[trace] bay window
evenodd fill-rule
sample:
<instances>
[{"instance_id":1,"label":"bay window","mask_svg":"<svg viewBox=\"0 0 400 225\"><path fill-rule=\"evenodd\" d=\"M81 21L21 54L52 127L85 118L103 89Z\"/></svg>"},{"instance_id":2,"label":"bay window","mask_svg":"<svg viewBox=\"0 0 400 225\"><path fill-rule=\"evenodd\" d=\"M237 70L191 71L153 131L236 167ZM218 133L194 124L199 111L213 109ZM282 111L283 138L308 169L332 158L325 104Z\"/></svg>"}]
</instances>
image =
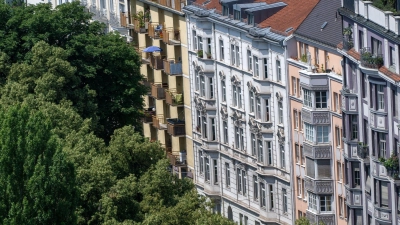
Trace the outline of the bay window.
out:
<instances>
[{"instance_id":1,"label":"bay window","mask_svg":"<svg viewBox=\"0 0 400 225\"><path fill-rule=\"evenodd\" d=\"M316 108L327 108L327 92L325 91L317 91L316 93L315 91L316 99Z\"/></svg>"},{"instance_id":2,"label":"bay window","mask_svg":"<svg viewBox=\"0 0 400 225\"><path fill-rule=\"evenodd\" d=\"M320 143L325 143L329 142L329 126L317 126L317 142ZM306 129L307 131L307 126Z\"/></svg>"},{"instance_id":3,"label":"bay window","mask_svg":"<svg viewBox=\"0 0 400 225\"><path fill-rule=\"evenodd\" d=\"M306 106L312 108L313 106L311 91L307 90L308 89L303 89L304 102L304 106Z\"/></svg>"}]
</instances>

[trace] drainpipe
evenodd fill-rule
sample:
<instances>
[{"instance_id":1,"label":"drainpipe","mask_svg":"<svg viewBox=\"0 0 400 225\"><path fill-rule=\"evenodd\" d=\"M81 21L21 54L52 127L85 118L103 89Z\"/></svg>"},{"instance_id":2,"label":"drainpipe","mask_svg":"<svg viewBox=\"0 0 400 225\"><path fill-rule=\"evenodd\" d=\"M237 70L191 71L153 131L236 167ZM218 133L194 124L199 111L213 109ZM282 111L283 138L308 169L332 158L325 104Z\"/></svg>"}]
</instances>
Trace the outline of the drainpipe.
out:
<instances>
[{"instance_id":1,"label":"drainpipe","mask_svg":"<svg viewBox=\"0 0 400 225\"><path fill-rule=\"evenodd\" d=\"M282 43L282 47L284 50L285 67L286 77L286 94L287 104L290 110L286 110L288 121L292 121L290 111L291 113L291 107L289 97L289 82L290 82L288 70L288 64L287 60L289 56L288 57L288 53L287 42L294 37L293 34L284 39ZM290 186L292 201L292 224L294 224L295 220L296 210L296 206L295 202L296 196L294 184L294 167L292 162L290 165L290 171L292 175L290 178L291 188ZM288 122L287 143L289 147L289 156L291 163L293 159L292 156L292 146L290 140L292 139L291 135L292 127L291 122Z\"/></svg>"}]
</instances>

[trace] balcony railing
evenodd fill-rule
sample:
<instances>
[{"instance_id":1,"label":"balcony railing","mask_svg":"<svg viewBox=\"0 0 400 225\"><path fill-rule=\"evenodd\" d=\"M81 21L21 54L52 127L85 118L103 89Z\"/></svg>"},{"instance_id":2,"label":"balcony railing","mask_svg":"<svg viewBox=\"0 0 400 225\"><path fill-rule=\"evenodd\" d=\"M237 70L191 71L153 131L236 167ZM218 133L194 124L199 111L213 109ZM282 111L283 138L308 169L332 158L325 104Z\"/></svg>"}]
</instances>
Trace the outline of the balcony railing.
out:
<instances>
[{"instance_id":1,"label":"balcony railing","mask_svg":"<svg viewBox=\"0 0 400 225\"><path fill-rule=\"evenodd\" d=\"M358 157L362 158L363 159L367 158L368 156L369 158L369 147L363 143L361 142L360 142L357 147L357 151Z\"/></svg>"},{"instance_id":2,"label":"balcony railing","mask_svg":"<svg viewBox=\"0 0 400 225\"><path fill-rule=\"evenodd\" d=\"M163 31L163 39L162 37L163 42L169 45L180 45L181 42L180 37L180 33L179 29L169 28L164 28Z\"/></svg>"},{"instance_id":3,"label":"balcony railing","mask_svg":"<svg viewBox=\"0 0 400 225\"><path fill-rule=\"evenodd\" d=\"M183 94L176 91L176 89L165 89L165 95L166 103L170 105L176 106L181 105L183 105Z\"/></svg>"},{"instance_id":4,"label":"balcony railing","mask_svg":"<svg viewBox=\"0 0 400 225\"><path fill-rule=\"evenodd\" d=\"M157 99L162 100L160 99L165 99L165 93L164 88L168 88L168 84L154 83L153 85L152 83L151 94L152 96Z\"/></svg>"},{"instance_id":5,"label":"balcony railing","mask_svg":"<svg viewBox=\"0 0 400 225\"><path fill-rule=\"evenodd\" d=\"M375 69L376 69L380 68L383 64L384 63L383 59L382 54L374 54L372 53L370 48L368 47L364 47L366 48L361 49L361 57L360 62L361 60L361 65L364 67Z\"/></svg>"},{"instance_id":6,"label":"balcony railing","mask_svg":"<svg viewBox=\"0 0 400 225\"><path fill-rule=\"evenodd\" d=\"M152 107L150 108L148 108L144 109L144 115L142 119L143 123L152 123L153 121L153 117L155 114L155 110L154 112Z\"/></svg>"},{"instance_id":7,"label":"balcony railing","mask_svg":"<svg viewBox=\"0 0 400 225\"><path fill-rule=\"evenodd\" d=\"M165 121L164 115L160 114L161 115L153 115L153 127L157 128L158 129L163 130L167 129L167 125Z\"/></svg>"},{"instance_id":8,"label":"balcony railing","mask_svg":"<svg viewBox=\"0 0 400 225\"><path fill-rule=\"evenodd\" d=\"M181 75L182 73L182 63L175 60L164 60L164 72L169 75Z\"/></svg>"},{"instance_id":9,"label":"balcony railing","mask_svg":"<svg viewBox=\"0 0 400 225\"><path fill-rule=\"evenodd\" d=\"M350 39L352 38L348 36L344 36L343 39L343 50L347 51L353 48L354 47L354 43L352 39Z\"/></svg>"},{"instance_id":10,"label":"balcony railing","mask_svg":"<svg viewBox=\"0 0 400 225\"><path fill-rule=\"evenodd\" d=\"M133 21L134 28L134 32L139 33L147 33L148 28L149 24L149 22L145 21L146 22L142 22L138 19L136 17Z\"/></svg>"},{"instance_id":11,"label":"balcony railing","mask_svg":"<svg viewBox=\"0 0 400 225\"><path fill-rule=\"evenodd\" d=\"M163 60L161 55L156 55L158 56L152 55L150 57L150 65L153 69L160 70L164 69L164 65Z\"/></svg>"},{"instance_id":12,"label":"balcony railing","mask_svg":"<svg viewBox=\"0 0 400 225\"><path fill-rule=\"evenodd\" d=\"M170 135L175 136L181 136L185 135L185 121L175 118L173 119L167 119L167 131Z\"/></svg>"},{"instance_id":13,"label":"balcony railing","mask_svg":"<svg viewBox=\"0 0 400 225\"><path fill-rule=\"evenodd\" d=\"M163 26L160 24L153 24L149 25L148 33L149 37L153 38L154 39L162 39L163 37Z\"/></svg>"},{"instance_id":14,"label":"balcony railing","mask_svg":"<svg viewBox=\"0 0 400 225\"><path fill-rule=\"evenodd\" d=\"M130 17L126 16L126 13L121 12L120 15L120 23L122 27L127 27L128 23L128 18Z\"/></svg>"}]
</instances>

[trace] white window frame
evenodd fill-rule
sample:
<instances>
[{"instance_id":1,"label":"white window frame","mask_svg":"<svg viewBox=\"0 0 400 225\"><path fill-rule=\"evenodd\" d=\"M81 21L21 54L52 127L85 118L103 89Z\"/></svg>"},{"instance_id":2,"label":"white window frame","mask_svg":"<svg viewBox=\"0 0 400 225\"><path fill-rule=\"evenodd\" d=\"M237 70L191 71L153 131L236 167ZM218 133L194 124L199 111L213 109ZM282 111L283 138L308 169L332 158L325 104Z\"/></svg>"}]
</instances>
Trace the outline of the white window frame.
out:
<instances>
[{"instance_id":1,"label":"white window frame","mask_svg":"<svg viewBox=\"0 0 400 225\"><path fill-rule=\"evenodd\" d=\"M225 163L225 179L226 187L230 187L230 167L229 163Z\"/></svg>"},{"instance_id":2,"label":"white window frame","mask_svg":"<svg viewBox=\"0 0 400 225\"><path fill-rule=\"evenodd\" d=\"M210 182L210 164L209 160L210 161L208 157L205 157L205 180L206 182Z\"/></svg>"},{"instance_id":3,"label":"white window frame","mask_svg":"<svg viewBox=\"0 0 400 225\"><path fill-rule=\"evenodd\" d=\"M206 97L206 82L205 77L204 75L200 75L200 94L202 97Z\"/></svg>"},{"instance_id":4,"label":"white window frame","mask_svg":"<svg viewBox=\"0 0 400 225\"><path fill-rule=\"evenodd\" d=\"M384 85L377 85L377 107L378 105L377 109L380 110L385 110L385 98L384 89Z\"/></svg>"},{"instance_id":5,"label":"white window frame","mask_svg":"<svg viewBox=\"0 0 400 225\"><path fill-rule=\"evenodd\" d=\"M265 110L264 114L265 114L264 118L264 122L270 122L271 118L270 111L271 113L270 106L270 102L269 100L271 99L265 99L264 104L265 102L265 105L264 110Z\"/></svg>"},{"instance_id":6,"label":"white window frame","mask_svg":"<svg viewBox=\"0 0 400 225\"><path fill-rule=\"evenodd\" d=\"M199 151L199 165L200 171L199 169L200 174L204 174L204 156L202 151Z\"/></svg>"},{"instance_id":7,"label":"white window frame","mask_svg":"<svg viewBox=\"0 0 400 225\"><path fill-rule=\"evenodd\" d=\"M314 194L310 192L307 192L308 198L308 208L309 210L314 212L318 212L317 195Z\"/></svg>"},{"instance_id":8,"label":"white window frame","mask_svg":"<svg viewBox=\"0 0 400 225\"><path fill-rule=\"evenodd\" d=\"M265 141L266 150L268 155L267 162L266 160L267 165L273 165L273 155L272 142L270 141Z\"/></svg>"},{"instance_id":9,"label":"white window frame","mask_svg":"<svg viewBox=\"0 0 400 225\"><path fill-rule=\"evenodd\" d=\"M323 109L327 108L328 106L328 96L327 91L317 91L313 94L315 94L315 104L316 108Z\"/></svg>"},{"instance_id":10,"label":"white window frame","mask_svg":"<svg viewBox=\"0 0 400 225\"><path fill-rule=\"evenodd\" d=\"M268 58L264 58L263 61L264 69L263 67L264 71L264 79L268 79L269 78L268 69Z\"/></svg>"},{"instance_id":11,"label":"white window frame","mask_svg":"<svg viewBox=\"0 0 400 225\"><path fill-rule=\"evenodd\" d=\"M215 117L211 117L209 118L210 122L210 126L211 124L210 129L211 127L210 134L210 139L208 140L213 141L217 141L217 136L216 123L216 119Z\"/></svg>"},{"instance_id":12,"label":"white window frame","mask_svg":"<svg viewBox=\"0 0 400 225\"><path fill-rule=\"evenodd\" d=\"M257 176L253 176L253 199L254 201L258 201L259 199L259 193L258 180Z\"/></svg>"},{"instance_id":13,"label":"white window frame","mask_svg":"<svg viewBox=\"0 0 400 225\"><path fill-rule=\"evenodd\" d=\"M310 142L314 142L314 127L311 125L307 123L304 123L305 127L305 140Z\"/></svg>"},{"instance_id":14,"label":"white window frame","mask_svg":"<svg viewBox=\"0 0 400 225\"><path fill-rule=\"evenodd\" d=\"M317 138L316 136L317 143L329 143L329 135L330 131L329 126L318 126L316 127L317 133Z\"/></svg>"},{"instance_id":15,"label":"white window frame","mask_svg":"<svg viewBox=\"0 0 400 225\"><path fill-rule=\"evenodd\" d=\"M282 188L282 195L283 213L286 214L288 213L288 204L287 193L286 188Z\"/></svg>"},{"instance_id":16,"label":"white window frame","mask_svg":"<svg viewBox=\"0 0 400 225\"><path fill-rule=\"evenodd\" d=\"M213 170L214 180L214 184L218 185L219 184L218 173L218 163L217 159L213 159Z\"/></svg>"},{"instance_id":17,"label":"white window frame","mask_svg":"<svg viewBox=\"0 0 400 225\"><path fill-rule=\"evenodd\" d=\"M227 144L229 140L228 137L228 125L227 121L223 121L223 131L224 139L223 139L225 144Z\"/></svg>"},{"instance_id":18,"label":"white window frame","mask_svg":"<svg viewBox=\"0 0 400 225\"><path fill-rule=\"evenodd\" d=\"M312 91L308 90L303 88L303 95L304 99L303 97L304 106L311 108L313 107Z\"/></svg>"},{"instance_id":19,"label":"white window frame","mask_svg":"<svg viewBox=\"0 0 400 225\"><path fill-rule=\"evenodd\" d=\"M261 119L262 111L261 101L261 97L257 97L256 100L256 117L257 119Z\"/></svg>"},{"instance_id":20,"label":"white window frame","mask_svg":"<svg viewBox=\"0 0 400 225\"><path fill-rule=\"evenodd\" d=\"M279 124L283 124L283 103L280 101L278 101L278 114L279 118L278 116L279 122L278 120Z\"/></svg>"},{"instance_id":21,"label":"white window frame","mask_svg":"<svg viewBox=\"0 0 400 225\"><path fill-rule=\"evenodd\" d=\"M220 61L224 61L224 41L220 39L219 41L220 49Z\"/></svg>"},{"instance_id":22,"label":"white window frame","mask_svg":"<svg viewBox=\"0 0 400 225\"><path fill-rule=\"evenodd\" d=\"M203 50L203 40L201 36L197 36L197 43L198 41L197 46L197 50Z\"/></svg>"},{"instance_id":23,"label":"white window frame","mask_svg":"<svg viewBox=\"0 0 400 225\"><path fill-rule=\"evenodd\" d=\"M282 74L281 63L279 59L277 59L276 62L276 66L277 80L278 82L282 82Z\"/></svg>"},{"instance_id":24,"label":"white window frame","mask_svg":"<svg viewBox=\"0 0 400 225\"><path fill-rule=\"evenodd\" d=\"M273 184L269 184L269 209L270 211L274 211L274 207L275 209L274 204L275 204L274 199L274 189Z\"/></svg>"},{"instance_id":25,"label":"white window frame","mask_svg":"<svg viewBox=\"0 0 400 225\"><path fill-rule=\"evenodd\" d=\"M328 195L319 195L318 198L319 196L320 212L331 212L332 210L332 196ZM323 209L324 207L324 211Z\"/></svg>"},{"instance_id":26,"label":"white window frame","mask_svg":"<svg viewBox=\"0 0 400 225\"><path fill-rule=\"evenodd\" d=\"M252 58L253 60L252 56L253 57L251 53L251 50L248 49L247 51L247 55L248 63L247 62L248 71L251 71L253 69Z\"/></svg>"},{"instance_id":27,"label":"white window frame","mask_svg":"<svg viewBox=\"0 0 400 225\"><path fill-rule=\"evenodd\" d=\"M258 58L257 56L253 56L253 63L254 61L253 68L253 76L258 78L260 74L259 73L259 65Z\"/></svg>"},{"instance_id":28,"label":"white window frame","mask_svg":"<svg viewBox=\"0 0 400 225\"><path fill-rule=\"evenodd\" d=\"M286 160L285 149L283 144L281 144L279 145L280 151L281 157L280 155L281 161L281 168L285 170L286 168Z\"/></svg>"},{"instance_id":29,"label":"white window frame","mask_svg":"<svg viewBox=\"0 0 400 225\"><path fill-rule=\"evenodd\" d=\"M250 107L250 113L254 113L255 109L255 95L253 91L249 91L249 99L250 103L249 101Z\"/></svg>"},{"instance_id":30,"label":"white window frame","mask_svg":"<svg viewBox=\"0 0 400 225\"><path fill-rule=\"evenodd\" d=\"M208 83L209 88L208 95L209 99L214 99L215 95L214 90L214 86L213 77L208 77L208 79L209 85Z\"/></svg>"},{"instance_id":31,"label":"white window frame","mask_svg":"<svg viewBox=\"0 0 400 225\"><path fill-rule=\"evenodd\" d=\"M231 50L230 48L231 55L230 53L231 58L230 56L231 60L231 65L235 65L236 64L235 59L236 59L235 56L235 45L233 44L231 44Z\"/></svg>"},{"instance_id":32,"label":"white window frame","mask_svg":"<svg viewBox=\"0 0 400 225\"><path fill-rule=\"evenodd\" d=\"M264 149L263 142L262 140L258 140L257 143L258 150L257 153L257 161L260 163L264 163Z\"/></svg>"},{"instance_id":33,"label":"white window frame","mask_svg":"<svg viewBox=\"0 0 400 225\"><path fill-rule=\"evenodd\" d=\"M226 102L226 84L225 80L222 80L221 83L221 87L222 91L221 95L222 93L222 102Z\"/></svg>"}]
</instances>

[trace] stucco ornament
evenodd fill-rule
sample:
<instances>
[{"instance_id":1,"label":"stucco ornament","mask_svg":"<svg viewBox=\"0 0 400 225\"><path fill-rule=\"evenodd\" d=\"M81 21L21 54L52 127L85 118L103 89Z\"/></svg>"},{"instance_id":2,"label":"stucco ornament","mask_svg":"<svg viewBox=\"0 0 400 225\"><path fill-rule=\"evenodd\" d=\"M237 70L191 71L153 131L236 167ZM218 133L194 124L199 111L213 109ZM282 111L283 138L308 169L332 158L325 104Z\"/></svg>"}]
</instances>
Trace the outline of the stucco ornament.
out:
<instances>
[{"instance_id":1,"label":"stucco ornament","mask_svg":"<svg viewBox=\"0 0 400 225\"><path fill-rule=\"evenodd\" d=\"M228 118L228 114L227 107L226 106L222 106L221 109L220 113L221 115L222 120L226 121Z\"/></svg>"},{"instance_id":2,"label":"stucco ornament","mask_svg":"<svg viewBox=\"0 0 400 225\"><path fill-rule=\"evenodd\" d=\"M283 101L283 97L281 93L278 91L276 93L276 97L278 101Z\"/></svg>"},{"instance_id":3,"label":"stucco ornament","mask_svg":"<svg viewBox=\"0 0 400 225\"><path fill-rule=\"evenodd\" d=\"M259 138L263 137L262 136L261 130L261 126L253 119L255 118L250 118L248 122L248 124L250 127L250 132L254 134Z\"/></svg>"},{"instance_id":4,"label":"stucco ornament","mask_svg":"<svg viewBox=\"0 0 400 225\"><path fill-rule=\"evenodd\" d=\"M239 85L240 83L240 81L238 77L236 76L238 75L234 75L231 77L231 81L233 85Z\"/></svg>"},{"instance_id":5,"label":"stucco ornament","mask_svg":"<svg viewBox=\"0 0 400 225\"><path fill-rule=\"evenodd\" d=\"M278 128L277 134L278 140L278 141L280 144L284 144L285 139L284 130L283 128Z\"/></svg>"},{"instance_id":6,"label":"stucco ornament","mask_svg":"<svg viewBox=\"0 0 400 225\"><path fill-rule=\"evenodd\" d=\"M240 112L234 111L233 112L231 116L233 120L233 122L235 126L241 126L242 122L242 114Z\"/></svg>"},{"instance_id":7,"label":"stucco ornament","mask_svg":"<svg viewBox=\"0 0 400 225\"><path fill-rule=\"evenodd\" d=\"M204 114L206 113L206 109L205 102L197 96L194 99L195 106L196 110L197 110Z\"/></svg>"}]
</instances>

